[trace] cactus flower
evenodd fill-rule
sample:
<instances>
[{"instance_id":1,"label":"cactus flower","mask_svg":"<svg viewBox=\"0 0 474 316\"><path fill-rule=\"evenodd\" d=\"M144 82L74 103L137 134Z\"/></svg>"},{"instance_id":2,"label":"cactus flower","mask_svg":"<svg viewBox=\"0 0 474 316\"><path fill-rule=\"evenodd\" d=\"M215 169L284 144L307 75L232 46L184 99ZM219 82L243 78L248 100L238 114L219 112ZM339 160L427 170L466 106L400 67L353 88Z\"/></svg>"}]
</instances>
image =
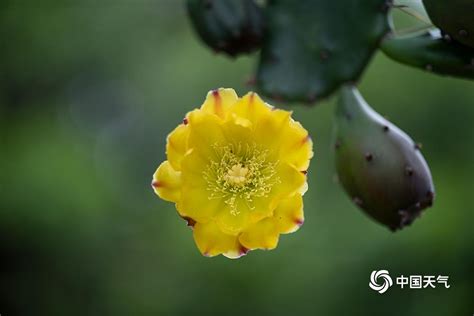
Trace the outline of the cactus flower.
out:
<instances>
[{"instance_id":1,"label":"cactus flower","mask_svg":"<svg viewBox=\"0 0 474 316\"><path fill-rule=\"evenodd\" d=\"M203 255L211 257L221 254L229 258L238 258L255 249L273 249L278 245L279 235L294 232L302 225L304 220L302 196L307 189L306 174L312 154L312 142L305 128L291 118L291 112L274 108L263 102L257 94L251 92L239 99L234 90L220 88L209 92L201 107L188 113L182 123L168 135L166 148L167 158L158 168L153 176L152 187L160 198L175 203L178 213L193 229L193 236L198 249Z\"/></svg>"}]
</instances>

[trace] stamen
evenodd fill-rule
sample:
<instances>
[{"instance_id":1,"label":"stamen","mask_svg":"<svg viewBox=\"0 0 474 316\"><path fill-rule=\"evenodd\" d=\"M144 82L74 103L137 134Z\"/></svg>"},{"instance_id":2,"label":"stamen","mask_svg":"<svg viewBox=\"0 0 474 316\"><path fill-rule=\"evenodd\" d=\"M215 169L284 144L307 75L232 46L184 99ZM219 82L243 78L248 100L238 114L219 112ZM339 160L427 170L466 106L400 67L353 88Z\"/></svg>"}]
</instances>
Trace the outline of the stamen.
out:
<instances>
[{"instance_id":1,"label":"stamen","mask_svg":"<svg viewBox=\"0 0 474 316\"><path fill-rule=\"evenodd\" d=\"M243 202L251 209L255 209L254 202L255 198L268 196L272 188L275 184L280 182L279 178L276 174L276 167L279 161L273 162L268 160L269 152L260 148L255 144L251 145L247 144L243 145L240 143L237 145L232 144L221 146L215 143L214 148L218 159L210 162L202 175L207 182L207 189L210 193L208 199L223 199L226 204L230 206L231 214L236 215L240 213L238 209L238 203Z\"/></svg>"}]
</instances>

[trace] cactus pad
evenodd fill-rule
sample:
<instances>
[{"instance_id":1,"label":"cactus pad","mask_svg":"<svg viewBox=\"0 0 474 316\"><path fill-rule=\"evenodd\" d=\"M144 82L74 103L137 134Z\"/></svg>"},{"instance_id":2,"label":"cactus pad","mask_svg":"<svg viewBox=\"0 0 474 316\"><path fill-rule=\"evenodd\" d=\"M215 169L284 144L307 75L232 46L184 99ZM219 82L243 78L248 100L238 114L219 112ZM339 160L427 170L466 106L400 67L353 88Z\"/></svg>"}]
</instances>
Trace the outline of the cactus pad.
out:
<instances>
[{"instance_id":1,"label":"cactus pad","mask_svg":"<svg viewBox=\"0 0 474 316\"><path fill-rule=\"evenodd\" d=\"M268 2L266 9L266 20L267 30L264 41L257 76L257 86L262 93L274 98L290 101L305 101L311 103L318 99L328 96L338 88L341 84L357 80L377 47L381 37L389 31L387 16L389 5L386 0L368 0L364 1L352 0L301 0L297 1L285 0L273 0Z\"/></svg>"},{"instance_id":2,"label":"cactus pad","mask_svg":"<svg viewBox=\"0 0 474 316\"><path fill-rule=\"evenodd\" d=\"M467 47L454 41L444 39L438 29L433 31L399 37L395 36L389 36L382 42L381 47L382 51L388 56L396 61L442 75L447 75L465 78L474 79L474 50Z\"/></svg>"},{"instance_id":3,"label":"cactus pad","mask_svg":"<svg viewBox=\"0 0 474 316\"><path fill-rule=\"evenodd\" d=\"M474 0L422 0L430 17L434 24L440 28L444 32L448 34L458 41L474 49Z\"/></svg>"}]
</instances>

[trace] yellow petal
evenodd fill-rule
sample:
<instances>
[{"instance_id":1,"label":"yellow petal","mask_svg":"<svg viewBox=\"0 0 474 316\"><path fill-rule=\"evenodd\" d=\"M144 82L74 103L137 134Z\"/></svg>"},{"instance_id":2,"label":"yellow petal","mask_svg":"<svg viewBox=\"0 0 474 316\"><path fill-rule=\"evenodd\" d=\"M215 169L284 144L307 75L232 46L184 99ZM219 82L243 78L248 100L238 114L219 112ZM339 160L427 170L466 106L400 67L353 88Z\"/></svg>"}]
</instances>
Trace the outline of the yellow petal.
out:
<instances>
[{"instance_id":1,"label":"yellow petal","mask_svg":"<svg viewBox=\"0 0 474 316\"><path fill-rule=\"evenodd\" d=\"M230 117L232 122L243 127L249 127L249 129L252 125L252 122L249 120L245 118L241 117L234 113L230 113Z\"/></svg>"},{"instance_id":2,"label":"yellow petal","mask_svg":"<svg viewBox=\"0 0 474 316\"><path fill-rule=\"evenodd\" d=\"M211 197L212 192L208 190L208 184L203 173L206 168L206 161L200 156L196 152L192 151L185 156L182 163L182 179L181 198L177 204L177 209L181 216L189 217L198 222L208 222L221 209L225 206L222 199Z\"/></svg>"},{"instance_id":3,"label":"yellow petal","mask_svg":"<svg viewBox=\"0 0 474 316\"><path fill-rule=\"evenodd\" d=\"M298 193L303 196L306 193L308 189L308 184L306 181L303 186L298 190Z\"/></svg>"},{"instance_id":4,"label":"yellow petal","mask_svg":"<svg viewBox=\"0 0 474 316\"><path fill-rule=\"evenodd\" d=\"M302 196L299 194L295 194L294 196L287 199L281 201L278 205L274 212L273 217L280 233L290 233L295 231L302 225L304 221L303 204Z\"/></svg>"},{"instance_id":5,"label":"yellow petal","mask_svg":"<svg viewBox=\"0 0 474 316\"><path fill-rule=\"evenodd\" d=\"M222 232L219 228L217 224L212 221L204 224L200 223L196 223L193 230L193 234L195 242L199 250L203 255L211 257L221 254L229 258L238 258L247 253L247 249L243 248L239 241L237 236L229 235Z\"/></svg>"},{"instance_id":6,"label":"yellow petal","mask_svg":"<svg viewBox=\"0 0 474 316\"><path fill-rule=\"evenodd\" d=\"M279 200L287 198L291 196L296 193L301 192L305 188L306 184L306 175L296 169L292 166L284 162L280 162L277 167L277 174L280 180L280 183L276 184L272 190L272 195L276 195Z\"/></svg>"},{"instance_id":7,"label":"yellow petal","mask_svg":"<svg viewBox=\"0 0 474 316\"><path fill-rule=\"evenodd\" d=\"M279 237L279 232L274 220L272 218L268 218L260 221L250 227L246 230L239 236L239 240L242 245L246 248L251 250L256 249L273 249L277 246Z\"/></svg>"},{"instance_id":8,"label":"yellow petal","mask_svg":"<svg viewBox=\"0 0 474 316\"><path fill-rule=\"evenodd\" d=\"M157 169L153 176L152 186L156 194L161 198L167 201L176 202L180 199L181 195L181 172L174 170L170 163L168 161L164 161Z\"/></svg>"},{"instance_id":9,"label":"yellow petal","mask_svg":"<svg viewBox=\"0 0 474 316\"><path fill-rule=\"evenodd\" d=\"M205 102L202 104L201 109L203 112L216 115L222 119L224 119L226 116L230 107L239 99L236 93L233 89L229 89L219 88L220 89L213 90L208 92Z\"/></svg>"},{"instance_id":10,"label":"yellow petal","mask_svg":"<svg viewBox=\"0 0 474 316\"><path fill-rule=\"evenodd\" d=\"M251 205L252 209L249 213L249 224L253 224L267 217L271 216L275 207L273 200L273 196L269 194L268 196L262 197L254 197Z\"/></svg>"},{"instance_id":11,"label":"yellow petal","mask_svg":"<svg viewBox=\"0 0 474 316\"><path fill-rule=\"evenodd\" d=\"M167 158L173 167L177 171L181 170L181 162L187 150L187 143L190 129L183 123L177 127L168 135L166 148Z\"/></svg>"},{"instance_id":12,"label":"yellow petal","mask_svg":"<svg viewBox=\"0 0 474 316\"><path fill-rule=\"evenodd\" d=\"M233 121L229 121L225 123L224 122L222 130L226 140L228 144L232 144L237 147L240 146L247 146L247 145L251 146L254 142L252 131L250 128Z\"/></svg>"},{"instance_id":13,"label":"yellow petal","mask_svg":"<svg viewBox=\"0 0 474 316\"><path fill-rule=\"evenodd\" d=\"M188 114L188 124L190 131L188 142L188 148L192 149L200 154L204 157L211 158L217 158L215 147L227 143L222 127L222 123L219 118L214 115L202 112L201 110L195 110Z\"/></svg>"},{"instance_id":14,"label":"yellow petal","mask_svg":"<svg viewBox=\"0 0 474 316\"><path fill-rule=\"evenodd\" d=\"M284 130L289 123L291 116L291 112L286 111L277 109L272 111L266 115L262 115L259 119L254 125L254 131L255 139L256 143L264 145L266 148L271 149L273 153L277 156L280 154L280 141L281 135Z\"/></svg>"},{"instance_id":15,"label":"yellow petal","mask_svg":"<svg viewBox=\"0 0 474 316\"><path fill-rule=\"evenodd\" d=\"M250 209L246 203L243 199L237 198L235 204L235 208L233 208L227 203L217 214L215 218L217 224L224 233L232 235L237 235L245 229L250 225Z\"/></svg>"},{"instance_id":16,"label":"yellow petal","mask_svg":"<svg viewBox=\"0 0 474 316\"><path fill-rule=\"evenodd\" d=\"M276 157L283 161L287 162L300 171L304 171L308 169L310 159L313 155L312 146L312 141L309 136L308 131L303 128L299 122L295 122L291 117L291 113L283 110L273 110L270 114L261 116L255 125L255 140L259 143L266 144L267 148L272 149Z\"/></svg>"},{"instance_id":17,"label":"yellow petal","mask_svg":"<svg viewBox=\"0 0 474 316\"><path fill-rule=\"evenodd\" d=\"M308 169L310 160L313 156L313 144L307 130L304 129L300 123L290 120L290 122L282 133L280 140L280 154L284 161L288 162L300 171L304 171Z\"/></svg>"},{"instance_id":18,"label":"yellow petal","mask_svg":"<svg viewBox=\"0 0 474 316\"><path fill-rule=\"evenodd\" d=\"M208 192L204 191L200 188L195 188L183 187L182 192L182 198L176 205L177 210L182 217L189 217L197 222L204 223L208 222L225 206L220 199L210 199L207 197Z\"/></svg>"},{"instance_id":19,"label":"yellow petal","mask_svg":"<svg viewBox=\"0 0 474 316\"><path fill-rule=\"evenodd\" d=\"M243 97L230 108L230 113L234 114L237 118L244 118L248 120L254 124L265 115L267 115L271 112L271 108L263 102L263 101L255 92L250 92Z\"/></svg>"},{"instance_id":20,"label":"yellow petal","mask_svg":"<svg viewBox=\"0 0 474 316\"><path fill-rule=\"evenodd\" d=\"M200 155L199 156L198 152L192 148L184 158L181 165L182 169L182 176L183 186L196 187L207 186L207 182L205 178L205 172L207 169L209 162L207 158Z\"/></svg>"}]
</instances>

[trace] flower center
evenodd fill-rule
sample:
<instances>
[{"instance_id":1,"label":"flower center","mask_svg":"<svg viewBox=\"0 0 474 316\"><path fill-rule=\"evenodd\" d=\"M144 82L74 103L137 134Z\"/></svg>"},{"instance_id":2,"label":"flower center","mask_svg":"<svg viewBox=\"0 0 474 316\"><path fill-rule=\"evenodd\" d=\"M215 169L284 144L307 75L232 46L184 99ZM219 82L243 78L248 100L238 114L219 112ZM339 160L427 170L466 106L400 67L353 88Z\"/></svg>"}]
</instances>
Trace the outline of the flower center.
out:
<instances>
[{"instance_id":1,"label":"flower center","mask_svg":"<svg viewBox=\"0 0 474 316\"><path fill-rule=\"evenodd\" d=\"M241 164L234 164L231 169L230 168L225 176L225 179L229 184L234 185L245 185L248 179L247 176L248 172L249 174L249 169L245 167L244 166L243 168Z\"/></svg>"},{"instance_id":2,"label":"flower center","mask_svg":"<svg viewBox=\"0 0 474 316\"><path fill-rule=\"evenodd\" d=\"M231 145L220 146L216 144L214 147L216 154L216 158L211 160L203 174L204 178L207 183L207 189L210 193L208 199L224 199L225 203L229 205L233 216L240 213L238 206L239 202L244 202L249 209L253 209L255 198L264 197L268 196L274 184L279 183L279 178L276 174L276 166L278 162L269 161L269 151L260 149L256 144L251 145L247 144Z\"/></svg>"}]
</instances>

